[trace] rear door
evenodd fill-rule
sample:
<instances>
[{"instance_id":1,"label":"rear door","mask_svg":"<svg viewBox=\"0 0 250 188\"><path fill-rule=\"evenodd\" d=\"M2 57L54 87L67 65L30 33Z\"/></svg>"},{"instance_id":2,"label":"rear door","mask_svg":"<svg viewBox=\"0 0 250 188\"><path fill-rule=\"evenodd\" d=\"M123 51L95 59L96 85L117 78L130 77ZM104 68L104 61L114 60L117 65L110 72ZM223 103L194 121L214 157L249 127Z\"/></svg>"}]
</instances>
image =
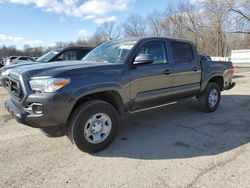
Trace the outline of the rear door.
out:
<instances>
[{"instance_id":1,"label":"rear door","mask_svg":"<svg viewBox=\"0 0 250 188\"><path fill-rule=\"evenodd\" d=\"M148 107L153 106L164 103L165 99L170 95L171 95L172 81L173 78L171 73L171 66L168 60L168 55L166 45L166 40L156 39L149 41L143 43L139 46L133 59L140 54L150 54L154 57L155 61L151 64L147 65L137 65L131 69L130 73L131 81L130 91L132 99L135 99L134 104L134 110Z\"/></svg>"},{"instance_id":2,"label":"rear door","mask_svg":"<svg viewBox=\"0 0 250 188\"><path fill-rule=\"evenodd\" d=\"M196 50L192 44L192 43L175 40L171 41L170 40L170 44L172 52L171 54L172 56L173 66L172 70L173 76L173 95L189 95L195 93L200 90L201 74L201 65L199 61L199 56L198 58L196 54L197 54Z\"/></svg>"}]
</instances>

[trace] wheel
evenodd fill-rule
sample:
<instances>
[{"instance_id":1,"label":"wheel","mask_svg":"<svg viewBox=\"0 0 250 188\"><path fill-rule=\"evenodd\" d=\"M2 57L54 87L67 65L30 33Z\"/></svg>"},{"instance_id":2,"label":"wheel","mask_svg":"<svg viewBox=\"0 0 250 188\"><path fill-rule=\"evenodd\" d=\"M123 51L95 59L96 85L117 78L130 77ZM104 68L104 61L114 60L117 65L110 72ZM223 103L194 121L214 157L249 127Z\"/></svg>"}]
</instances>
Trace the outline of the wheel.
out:
<instances>
[{"instance_id":1,"label":"wheel","mask_svg":"<svg viewBox=\"0 0 250 188\"><path fill-rule=\"evenodd\" d=\"M119 123L119 117L117 112L115 108L110 104L104 101L98 100L93 100L82 104L75 109L69 121L68 136L73 143L81 150L85 152L91 153L96 152L102 150L111 144L111 143L115 137Z\"/></svg>"},{"instance_id":2,"label":"wheel","mask_svg":"<svg viewBox=\"0 0 250 188\"><path fill-rule=\"evenodd\" d=\"M220 102L221 95L221 91L219 85L216 83L212 82L208 84L204 92L198 97L198 101L203 111L208 112L213 112L217 109Z\"/></svg>"}]
</instances>

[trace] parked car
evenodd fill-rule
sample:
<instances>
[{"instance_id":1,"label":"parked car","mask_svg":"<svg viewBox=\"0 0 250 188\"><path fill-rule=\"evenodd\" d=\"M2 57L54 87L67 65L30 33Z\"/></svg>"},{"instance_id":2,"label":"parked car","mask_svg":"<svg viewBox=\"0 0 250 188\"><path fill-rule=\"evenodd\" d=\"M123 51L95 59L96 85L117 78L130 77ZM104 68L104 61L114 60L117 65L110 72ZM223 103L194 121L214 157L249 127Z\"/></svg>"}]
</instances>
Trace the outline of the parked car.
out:
<instances>
[{"instance_id":1,"label":"parked car","mask_svg":"<svg viewBox=\"0 0 250 188\"><path fill-rule=\"evenodd\" d=\"M40 62L46 62L61 61L76 60L80 60L88 53L93 49L90 47L66 47L68 48L64 48L53 50L40 57L35 61Z\"/></svg>"},{"instance_id":2,"label":"parked car","mask_svg":"<svg viewBox=\"0 0 250 188\"><path fill-rule=\"evenodd\" d=\"M35 63L45 63L59 61L79 60L81 60L86 54L90 52L93 48L89 47L66 47L68 48L64 48L53 50L40 57L35 61L22 61L22 63L18 63L16 64L11 62L16 58L18 57L16 56L12 56L8 59L11 59L10 63L11 65L3 67L1 71L0 69L0 73L8 70L9 69L16 67L27 65L31 65ZM0 74L0 85L2 85L2 75Z\"/></svg>"},{"instance_id":3,"label":"parked car","mask_svg":"<svg viewBox=\"0 0 250 188\"><path fill-rule=\"evenodd\" d=\"M29 64L30 62L34 62L34 59L33 59L29 57L23 56L11 56L7 58L2 61L3 65L3 66L0 67L1 68L0 71L0 86L2 85L2 81L3 77L2 78L1 72L3 72L7 66L9 69L10 67L15 66L18 64L19 66L22 65Z\"/></svg>"},{"instance_id":4,"label":"parked car","mask_svg":"<svg viewBox=\"0 0 250 188\"><path fill-rule=\"evenodd\" d=\"M13 60L17 58L19 56L11 56L7 58L6 59L4 63L4 66L7 66L12 64Z\"/></svg>"},{"instance_id":5,"label":"parked car","mask_svg":"<svg viewBox=\"0 0 250 188\"><path fill-rule=\"evenodd\" d=\"M32 62L36 61L32 58L27 56L20 56L16 57L16 58L12 60L11 64L16 64L23 63Z\"/></svg>"},{"instance_id":6,"label":"parked car","mask_svg":"<svg viewBox=\"0 0 250 188\"><path fill-rule=\"evenodd\" d=\"M40 128L50 136L56 135L67 130L67 134L70 139L80 150L88 152L96 152L105 148L112 142L116 134L120 117L127 113L135 112L182 99L196 96L201 107L206 112L214 112L219 106L221 95L221 91L233 88L235 84L232 80L233 67L231 62L211 63L200 61L195 45L191 42L179 39L153 37L151 38L137 38L109 41L92 50L82 61L67 61L60 63L48 63L17 67L4 72L3 85L8 91L11 98L5 101L5 105L9 112L18 122L34 127Z\"/></svg>"},{"instance_id":7,"label":"parked car","mask_svg":"<svg viewBox=\"0 0 250 188\"><path fill-rule=\"evenodd\" d=\"M32 62L36 61L32 58L27 56L12 56L8 57L5 61L4 66L14 65L16 64L23 63Z\"/></svg>"}]
</instances>

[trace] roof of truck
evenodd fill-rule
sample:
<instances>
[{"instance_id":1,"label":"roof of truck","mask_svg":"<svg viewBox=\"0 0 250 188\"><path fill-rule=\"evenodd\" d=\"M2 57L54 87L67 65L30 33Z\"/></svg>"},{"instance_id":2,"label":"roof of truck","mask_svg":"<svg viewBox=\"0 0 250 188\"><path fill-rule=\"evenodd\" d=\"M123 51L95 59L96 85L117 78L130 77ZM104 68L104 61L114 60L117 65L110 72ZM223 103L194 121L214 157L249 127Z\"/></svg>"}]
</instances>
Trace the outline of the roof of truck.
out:
<instances>
[{"instance_id":1,"label":"roof of truck","mask_svg":"<svg viewBox=\"0 0 250 188\"><path fill-rule=\"evenodd\" d=\"M192 43L192 41L185 39L179 38L167 37L151 36L141 36L139 37L132 37L120 39L117 39L117 41L131 41L129 40L134 41L132 40L137 41L143 40L154 39L164 39L178 41L187 42Z\"/></svg>"}]
</instances>

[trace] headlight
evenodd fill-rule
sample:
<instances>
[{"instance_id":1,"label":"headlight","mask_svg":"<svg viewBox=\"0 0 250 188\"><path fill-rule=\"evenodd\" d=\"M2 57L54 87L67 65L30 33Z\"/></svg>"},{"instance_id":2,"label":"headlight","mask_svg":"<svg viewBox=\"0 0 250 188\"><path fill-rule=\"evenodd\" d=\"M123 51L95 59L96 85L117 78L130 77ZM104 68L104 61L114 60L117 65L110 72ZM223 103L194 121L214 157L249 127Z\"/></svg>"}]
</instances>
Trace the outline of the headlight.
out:
<instances>
[{"instance_id":1,"label":"headlight","mask_svg":"<svg viewBox=\"0 0 250 188\"><path fill-rule=\"evenodd\" d=\"M29 81L30 86L33 91L39 91L37 92L47 93L54 92L59 89L69 84L69 79L57 78L49 78L47 79L36 79Z\"/></svg>"}]
</instances>

